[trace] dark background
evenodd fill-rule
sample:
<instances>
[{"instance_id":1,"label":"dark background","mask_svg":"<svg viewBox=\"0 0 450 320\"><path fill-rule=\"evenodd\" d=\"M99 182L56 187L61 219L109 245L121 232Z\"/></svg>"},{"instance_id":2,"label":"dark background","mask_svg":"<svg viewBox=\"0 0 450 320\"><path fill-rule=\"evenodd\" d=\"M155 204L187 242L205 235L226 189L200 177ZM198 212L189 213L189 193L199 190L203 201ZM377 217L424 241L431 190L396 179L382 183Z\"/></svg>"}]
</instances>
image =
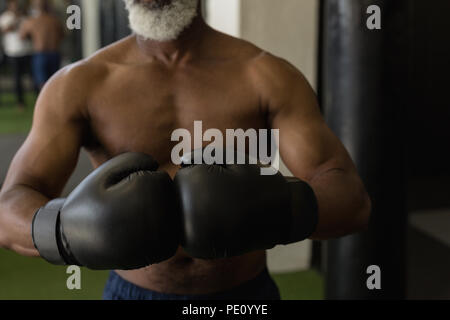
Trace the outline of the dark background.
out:
<instances>
[{"instance_id":1,"label":"dark background","mask_svg":"<svg viewBox=\"0 0 450 320\"><path fill-rule=\"evenodd\" d=\"M450 138L450 102L449 98L450 52L450 43L449 38L450 22L448 18L450 11L450 1L440 0L433 1L416 0L410 1L413 11L412 22L411 62L410 97L405 97L409 102L409 107L406 112L405 117L408 138L406 142L406 167L409 180L409 208L438 207L448 206L450 202L449 190L450 162L449 142Z\"/></svg>"}]
</instances>

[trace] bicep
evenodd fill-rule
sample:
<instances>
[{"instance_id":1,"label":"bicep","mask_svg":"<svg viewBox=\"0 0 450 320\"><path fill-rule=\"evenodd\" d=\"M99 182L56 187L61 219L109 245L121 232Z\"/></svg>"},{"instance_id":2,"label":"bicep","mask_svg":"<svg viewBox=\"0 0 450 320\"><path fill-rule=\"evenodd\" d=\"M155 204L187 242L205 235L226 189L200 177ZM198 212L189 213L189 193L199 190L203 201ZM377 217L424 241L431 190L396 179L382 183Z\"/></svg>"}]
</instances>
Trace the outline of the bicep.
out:
<instances>
[{"instance_id":1,"label":"bicep","mask_svg":"<svg viewBox=\"0 0 450 320\"><path fill-rule=\"evenodd\" d=\"M63 105L64 101L58 97L52 97L52 89L42 94L38 101L34 117L32 129L26 140L14 158L9 171L4 187L7 188L16 185L25 185L34 189L51 198L59 196L64 186L74 169L78 160L78 157L82 142L82 126L79 119L72 111L64 110L65 107L71 107Z\"/></svg>"},{"instance_id":2,"label":"bicep","mask_svg":"<svg viewBox=\"0 0 450 320\"><path fill-rule=\"evenodd\" d=\"M290 171L297 177L310 181L321 174L330 170L341 170L349 172L355 171L354 165L347 151L341 142L330 129L326 124L321 114L315 94L304 78L298 76L297 81L292 91L288 91L285 97L281 97L279 101L284 101L276 110L271 121L272 127L280 130L280 142L279 149L281 157Z\"/></svg>"},{"instance_id":3,"label":"bicep","mask_svg":"<svg viewBox=\"0 0 450 320\"><path fill-rule=\"evenodd\" d=\"M297 177L310 181L319 175L330 170L342 170L347 172L354 171L354 166L346 149L326 125L323 121L318 120L313 122L307 123L292 118L279 122L280 128L280 143L279 148L281 158L292 173Z\"/></svg>"}]
</instances>

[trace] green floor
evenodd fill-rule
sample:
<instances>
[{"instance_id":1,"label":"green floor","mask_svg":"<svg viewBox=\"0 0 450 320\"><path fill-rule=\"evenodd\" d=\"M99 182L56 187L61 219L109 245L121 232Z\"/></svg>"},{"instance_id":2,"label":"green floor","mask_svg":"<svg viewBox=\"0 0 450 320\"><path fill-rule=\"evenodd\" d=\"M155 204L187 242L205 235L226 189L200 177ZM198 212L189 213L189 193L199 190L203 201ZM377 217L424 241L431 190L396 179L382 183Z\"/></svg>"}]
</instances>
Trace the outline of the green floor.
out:
<instances>
[{"instance_id":1,"label":"green floor","mask_svg":"<svg viewBox=\"0 0 450 320\"><path fill-rule=\"evenodd\" d=\"M45 300L80 300L94 300L101 299L102 291L109 272L101 272L82 269L82 286L81 290L73 291L68 290L66 286L67 275L64 267L53 266L40 259L22 257L18 255L4 250L0 250L0 300L34 299ZM322 288L323 283L321 278L315 271L308 271L289 274L275 275L274 278L280 288L282 294L282 298L286 300L321 299L323 295Z\"/></svg>"},{"instance_id":2,"label":"green floor","mask_svg":"<svg viewBox=\"0 0 450 320\"><path fill-rule=\"evenodd\" d=\"M280 289L281 295L283 300L320 300L324 299L324 293L323 286L324 288L323 277L318 272L312 270L300 272L274 275L272 276Z\"/></svg>"},{"instance_id":3,"label":"green floor","mask_svg":"<svg viewBox=\"0 0 450 320\"><path fill-rule=\"evenodd\" d=\"M16 105L14 96L11 94L0 94L0 134L7 134L24 133L28 132L31 126L34 106L36 100L36 96L30 93L26 95L26 103L27 107L25 111L20 111L15 107Z\"/></svg>"}]
</instances>

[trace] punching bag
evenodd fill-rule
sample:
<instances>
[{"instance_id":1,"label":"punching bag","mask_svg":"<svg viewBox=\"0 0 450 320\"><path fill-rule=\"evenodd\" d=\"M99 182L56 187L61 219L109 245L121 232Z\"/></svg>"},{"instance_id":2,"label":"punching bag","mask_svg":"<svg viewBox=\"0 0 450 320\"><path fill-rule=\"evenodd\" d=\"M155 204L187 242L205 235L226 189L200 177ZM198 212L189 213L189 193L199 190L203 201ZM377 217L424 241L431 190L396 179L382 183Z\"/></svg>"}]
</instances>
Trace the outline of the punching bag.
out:
<instances>
[{"instance_id":1,"label":"punching bag","mask_svg":"<svg viewBox=\"0 0 450 320\"><path fill-rule=\"evenodd\" d=\"M324 246L324 256L327 299L405 299L405 259L406 215L404 190L403 113L408 102L406 98L409 85L409 63L408 54L410 32L409 23L409 0L322 0L322 51L321 98L325 117L329 126L345 145L355 163L372 200L373 209L368 231L326 242ZM372 9L379 10L381 29L369 29L367 22L376 11L367 10L373 5Z\"/></svg>"}]
</instances>

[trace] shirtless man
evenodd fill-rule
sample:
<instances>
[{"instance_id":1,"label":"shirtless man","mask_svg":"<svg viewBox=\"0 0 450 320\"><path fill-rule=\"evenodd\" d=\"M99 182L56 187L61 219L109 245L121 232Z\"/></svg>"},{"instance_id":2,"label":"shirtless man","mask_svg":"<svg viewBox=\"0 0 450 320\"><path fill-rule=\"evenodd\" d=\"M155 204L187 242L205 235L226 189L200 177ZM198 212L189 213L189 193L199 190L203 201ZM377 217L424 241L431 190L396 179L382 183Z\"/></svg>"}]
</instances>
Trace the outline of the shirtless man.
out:
<instances>
[{"instance_id":1,"label":"shirtless man","mask_svg":"<svg viewBox=\"0 0 450 320\"><path fill-rule=\"evenodd\" d=\"M0 30L3 35L3 48L10 64L12 67L15 85L15 92L19 110L23 111L25 108L25 103L23 83L23 79L26 73L29 69L29 57L31 53L31 46L29 41L21 39L19 33L20 26L25 18L17 0L9 0L7 3L7 9L0 15Z\"/></svg>"},{"instance_id":2,"label":"shirtless man","mask_svg":"<svg viewBox=\"0 0 450 320\"><path fill-rule=\"evenodd\" d=\"M130 24L135 34L100 51L91 57L61 70L47 84L38 99L32 131L13 161L0 196L0 246L27 256L39 256L29 230L34 214L51 199L57 198L76 165L80 149L86 149L95 168L123 152L138 152L152 155L164 170L173 178L179 170L171 161L171 133L183 127L193 133L194 121L202 119L204 129L217 128L223 132L227 129L275 128L280 130L280 153L283 160L296 177L309 183L317 198L320 220L311 239L326 239L345 235L365 229L370 213L371 203L347 151L326 125L322 117L313 91L301 73L288 63L246 42L215 31L204 23L198 0L125 0L130 14ZM106 299L176 299L206 297L275 299L279 298L276 287L267 273L265 251L261 250L230 258L207 260L192 258L181 247L172 258L142 269L112 272L105 293Z\"/></svg>"},{"instance_id":3,"label":"shirtless man","mask_svg":"<svg viewBox=\"0 0 450 320\"><path fill-rule=\"evenodd\" d=\"M33 0L32 6L37 15L26 20L21 27L20 34L23 39L28 38L32 40L34 53L32 62L35 84L40 91L49 78L60 69L61 59L60 50L60 46L64 37L64 29L62 24L58 18L51 13L50 5L47 0Z\"/></svg>"}]
</instances>

